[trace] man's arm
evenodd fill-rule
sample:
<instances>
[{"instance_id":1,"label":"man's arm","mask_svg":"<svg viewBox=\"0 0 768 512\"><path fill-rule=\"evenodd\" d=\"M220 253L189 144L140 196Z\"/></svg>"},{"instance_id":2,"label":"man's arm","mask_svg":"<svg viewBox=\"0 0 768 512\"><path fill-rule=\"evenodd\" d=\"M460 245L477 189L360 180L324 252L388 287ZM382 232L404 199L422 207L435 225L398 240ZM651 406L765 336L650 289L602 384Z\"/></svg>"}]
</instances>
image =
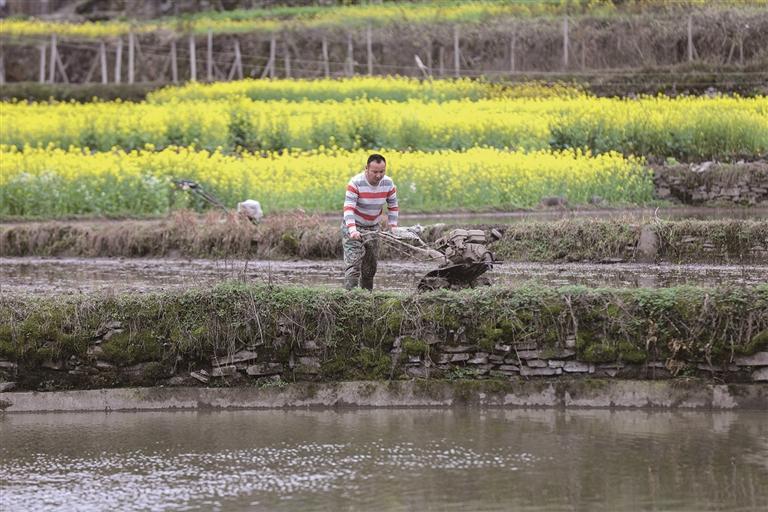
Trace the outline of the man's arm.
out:
<instances>
[{"instance_id":1,"label":"man's arm","mask_svg":"<svg viewBox=\"0 0 768 512\"><path fill-rule=\"evenodd\" d=\"M350 181L347 186L345 196L343 211L344 222L349 232L350 238L359 238L359 233L357 230L354 215L354 211L356 207L359 194L359 191L352 181Z\"/></svg>"},{"instance_id":2,"label":"man's arm","mask_svg":"<svg viewBox=\"0 0 768 512\"><path fill-rule=\"evenodd\" d=\"M386 199L387 203L388 213L388 223L390 228L396 228L398 225L399 209L397 197L396 188L393 183L392 188L388 194Z\"/></svg>"}]
</instances>

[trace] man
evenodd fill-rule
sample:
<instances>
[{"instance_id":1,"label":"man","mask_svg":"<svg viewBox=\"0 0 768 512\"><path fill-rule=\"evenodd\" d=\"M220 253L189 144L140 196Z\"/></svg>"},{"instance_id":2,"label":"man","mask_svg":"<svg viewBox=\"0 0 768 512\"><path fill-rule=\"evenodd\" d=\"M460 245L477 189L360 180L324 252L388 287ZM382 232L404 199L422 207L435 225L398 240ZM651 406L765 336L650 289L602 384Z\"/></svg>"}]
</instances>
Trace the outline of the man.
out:
<instances>
[{"instance_id":1,"label":"man","mask_svg":"<svg viewBox=\"0 0 768 512\"><path fill-rule=\"evenodd\" d=\"M396 193L396 188L391 178L386 175L386 160L381 154L370 154L364 172L352 177L347 185L343 211L342 238L345 266L345 289L351 289L357 287L372 290L374 277L377 269L378 241L376 234L379 228L379 221L385 202L388 210L388 229L397 227L399 209Z\"/></svg>"}]
</instances>

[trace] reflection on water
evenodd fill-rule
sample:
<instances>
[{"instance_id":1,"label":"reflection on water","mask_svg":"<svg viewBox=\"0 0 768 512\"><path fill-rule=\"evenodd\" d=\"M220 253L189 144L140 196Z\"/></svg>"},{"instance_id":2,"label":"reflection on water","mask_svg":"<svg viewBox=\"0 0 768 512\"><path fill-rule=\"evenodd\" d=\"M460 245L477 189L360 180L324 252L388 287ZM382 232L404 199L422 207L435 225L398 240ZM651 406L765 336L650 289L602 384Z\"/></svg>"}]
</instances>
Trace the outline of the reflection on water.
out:
<instances>
[{"instance_id":1,"label":"reflection on water","mask_svg":"<svg viewBox=\"0 0 768 512\"><path fill-rule=\"evenodd\" d=\"M451 410L260 411L81 414L25 414L0 416L0 510L450 510L764 510L768 505L768 415L757 412L722 413L583 410Z\"/></svg>"},{"instance_id":2,"label":"reflection on water","mask_svg":"<svg viewBox=\"0 0 768 512\"><path fill-rule=\"evenodd\" d=\"M113 259L105 258L83 259L0 258L0 292L32 294L61 293L82 293L96 291L125 292L144 292L212 285L225 280L240 280L244 282L341 287L343 283L343 265L341 261L269 261L141 259ZM550 286L572 285L624 287L664 287L684 284L706 286L728 285L747 286L768 282L768 266L642 264L518 263L499 264L489 275L496 285L515 286L531 281ZM381 261L374 286L380 289L413 291L419 279L437 265L424 263L401 261Z\"/></svg>"}]
</instances>

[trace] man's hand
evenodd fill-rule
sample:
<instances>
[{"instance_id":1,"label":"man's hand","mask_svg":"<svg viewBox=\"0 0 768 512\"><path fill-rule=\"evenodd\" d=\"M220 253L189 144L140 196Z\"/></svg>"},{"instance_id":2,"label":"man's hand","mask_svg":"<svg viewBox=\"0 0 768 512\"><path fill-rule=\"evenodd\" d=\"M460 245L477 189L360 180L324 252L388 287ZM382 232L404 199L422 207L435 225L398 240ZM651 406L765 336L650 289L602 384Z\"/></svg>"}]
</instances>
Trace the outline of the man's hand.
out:
<instances>
[{"instance_id":1,"label":"man's hand","mask_svg":"<svg viewBox=\"0 0 768 512\"><path fill-rule=\"evenodd\" d=\"M349 238L353 240L357 240L361 239L361 236L360 232L356 231L349 233Z\"/></svg>"}]
</instances>

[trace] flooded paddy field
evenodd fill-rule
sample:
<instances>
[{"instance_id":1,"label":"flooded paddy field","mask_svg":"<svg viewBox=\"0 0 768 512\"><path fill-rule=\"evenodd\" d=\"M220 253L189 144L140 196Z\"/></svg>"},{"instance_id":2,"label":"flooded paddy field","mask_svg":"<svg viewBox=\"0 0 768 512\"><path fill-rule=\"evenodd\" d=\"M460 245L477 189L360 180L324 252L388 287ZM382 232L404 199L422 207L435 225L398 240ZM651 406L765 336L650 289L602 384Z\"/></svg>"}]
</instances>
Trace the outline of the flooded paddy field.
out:
<instances>
[{"instance_id":1,"label":"flooded paddy field","mask_svg":"<svg viewBox=\"0 0 768 512\"><path fill-rule=\"evenodd\" d=\"M0 291L4 293L34 295L100 292L120 293L129 292L152 292L214 285L228 279L252 283L341 288L343 281L343 263L339 260L266 261L96 258L0 258ZM665 287L685 284L703 286L749 286L768 283L768 265L688 265L621 263L614 264L510 262L498 265L488 274L495 285L514 286L533 281L547 286L582 285L593 287ZM419 279L436 265L407 261L380 260L375 285L378 290L413 291Z\"/></svg>"},{"instance_id":2,"label":"flooded paddy field","mask_svg":"<svg viewBox=\"0 0 768 512\"><path fill-rule=\"evenodd\" d=\"M720 510L743 511L764 510L768 503L768 425L765 412L660 412L633 410L453 409L406 409L347 410L82 413L0 415L0 509L38 510L267 510L296 511L355 510L521 510Z\"/></svg>"}]
</instances>

